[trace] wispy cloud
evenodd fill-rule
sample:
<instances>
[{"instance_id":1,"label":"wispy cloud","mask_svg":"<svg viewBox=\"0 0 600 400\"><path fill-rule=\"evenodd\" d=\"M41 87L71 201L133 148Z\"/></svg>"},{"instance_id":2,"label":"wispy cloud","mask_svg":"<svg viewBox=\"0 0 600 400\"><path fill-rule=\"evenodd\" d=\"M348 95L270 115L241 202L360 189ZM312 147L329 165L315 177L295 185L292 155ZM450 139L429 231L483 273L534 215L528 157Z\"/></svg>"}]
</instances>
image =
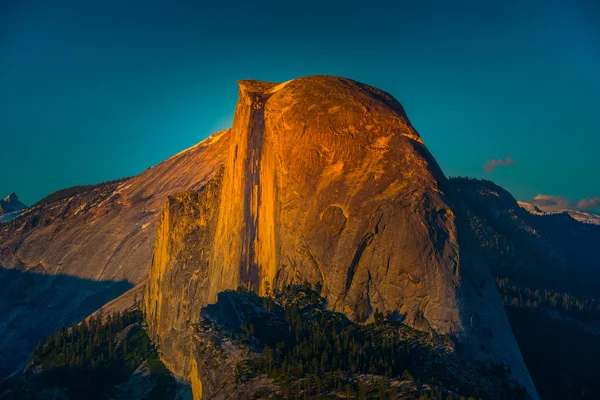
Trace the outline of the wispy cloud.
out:
<instances>
[{"instance_id":1,"label":"wispy cloud","mask_svg":"<svg viewBox=\"0 0 600 400\"><path fill-rule=\"evenodd\" d=\"M511 166L516 164L516 162L510 155L503 159L495 159L487 160L484 165L483 168L487 173L492 173L497 167L502 166Z\"/></svg>"},{"instance_id":2,"label":"wispy cloud","mask_svg":"<svg viewBox=\"0 0 600 400\"><path fill-rule=\"evenodd\" d=\"M577 203L577 208L581 209L582 210L588 210L598 208L600 208L600 197L592 197L588 198L582 199Z\"/></svg>"},{"instance_id":3,"label":"wispy cloud","mask_svg":"<svg viewBox=\"0 0 600 400\"><path fill-rule=\"evenodd\" d=\"M547 212L563 210L571 208L569 202L566 198L558 196L551 195L538 194L531 202L535 205L542 210Z\"/></svg>"},{"instance_id":4,"label":"wispy cloud","mask_svg":"<svg viewBox=\"0 0 600 400\"><path fill-rule=\"evenodd\" d=\"M600 209L600 197L597 196L584 198L577 201L570 201L564 197L552 195L537 194L530 202L543 211L548 212L552 212L568 210L590 210L594 211Z\"/></svg>"}]
</instances>

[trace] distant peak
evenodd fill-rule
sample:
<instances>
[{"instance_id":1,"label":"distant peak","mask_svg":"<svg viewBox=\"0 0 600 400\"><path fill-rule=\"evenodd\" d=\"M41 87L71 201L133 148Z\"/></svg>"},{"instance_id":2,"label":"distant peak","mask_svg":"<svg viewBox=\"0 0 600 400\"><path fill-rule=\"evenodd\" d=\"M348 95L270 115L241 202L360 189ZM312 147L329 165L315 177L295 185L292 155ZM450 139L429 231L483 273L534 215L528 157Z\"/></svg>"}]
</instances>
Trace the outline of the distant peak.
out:
<instances>
[{"instance_id":1,"label":"distant peak","mask_svg":"<svg viewBox=\"0 0 600 400\"><path fill-rule=\"evenodd\" d=\"M19 200L19 199L15 192L13 192L11 193L3 199L4 201L9 202L18 202Z\"/></svg>"},{"instance_id":2,"label":"distant peak","mask_svg":"<svg viewBox=\"0 0 600 400\"><path fill-rule=\"evenodd\" d=\"M12 192L11 194L0 200L0 215L12 212L21 210L27 208L26 204L21 203L16 193Z\"/></svg>"}]
</instances>

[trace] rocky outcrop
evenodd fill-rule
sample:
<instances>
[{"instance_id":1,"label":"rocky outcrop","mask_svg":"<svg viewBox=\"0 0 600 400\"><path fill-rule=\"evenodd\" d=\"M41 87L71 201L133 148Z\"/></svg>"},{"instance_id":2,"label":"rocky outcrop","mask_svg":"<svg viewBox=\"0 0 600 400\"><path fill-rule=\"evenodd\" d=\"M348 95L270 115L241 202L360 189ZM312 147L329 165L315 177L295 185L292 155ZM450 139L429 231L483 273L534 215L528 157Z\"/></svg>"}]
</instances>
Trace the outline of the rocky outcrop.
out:
<instances>
[{"instance_id":1,"label":"rocky outcrop","mask_svg":"<svg viewBox=\"0 0 600 400\"><path fill-rule=\"evenodd\" d=\"M160 345L164 362L178 374L194 382L198 361L191 348L191 326L199 321L201 307L217 301L217 293L243 285L260 293L288 282L307 281L319 287L330 308L359 321L370 321L375 310L397 314L411 326L437 334L453 336L460 352L475 360L509 365L515 377L535 397L534 389L515 342L489 271L473 250L478 246L469 231L465 213L440 169L407 118L399 102L383 91L343 78L315 76L277 84L254 81L240 81L239 97L222 172L211 179L200 192L187 192L168 198L161 217L144 301L150 333Z\"/></svg>"},{"instance_id":2,"label":"rocky outcrop","mask_svg":"<svg viewBox=\"0 0 600 400\"><path fill-rule=\"evenodd\" d=\"M192 335L190 380L194 399L228 400L258 398L271 398L271 394L277 393L277 388L269 378L261 376L244 383L236 383L236 377L237 373L236 368L240 363L251 358L252 354L248 349L229 339L216 337L211 333L198 332Z\"/></svg>"}]
</instances>

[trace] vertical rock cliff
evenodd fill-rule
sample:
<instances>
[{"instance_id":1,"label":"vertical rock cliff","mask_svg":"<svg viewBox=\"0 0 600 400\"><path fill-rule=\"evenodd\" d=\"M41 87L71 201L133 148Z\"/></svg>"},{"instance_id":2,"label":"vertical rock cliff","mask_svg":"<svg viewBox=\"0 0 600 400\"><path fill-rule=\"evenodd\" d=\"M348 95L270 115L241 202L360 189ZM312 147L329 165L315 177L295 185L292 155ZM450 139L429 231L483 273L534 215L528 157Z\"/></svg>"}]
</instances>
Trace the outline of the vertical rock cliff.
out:
<instances>
[{"instance_id":1,"label":"vertical rock cliff","mask_svg":"<svg viewBox=\"0 0 600 400\"><path fill-rule=\"evenodd\" d=\"M176 374L194 381L198 377L189 375L198 369L191 325L200 320L200 308L217 300L217 293L243 285L262 293L267 282L272 287L305 280L319 287L330 308L359 321L368 321L376 310L396 314L408 324L419 329L454 337L459 351L473 359L510 365L514 376L535 398L535 391L513 337L491 276L473 251L475 247L459 201L455 197L443 173L408 120L401 105L387 93L352 80L316 75L279 84L242 80L224 168L198 192L187 192L169 197L161 216L145 297L145 308L151 334L160 345L164 360Z\"/></svg>"}]
</instances>

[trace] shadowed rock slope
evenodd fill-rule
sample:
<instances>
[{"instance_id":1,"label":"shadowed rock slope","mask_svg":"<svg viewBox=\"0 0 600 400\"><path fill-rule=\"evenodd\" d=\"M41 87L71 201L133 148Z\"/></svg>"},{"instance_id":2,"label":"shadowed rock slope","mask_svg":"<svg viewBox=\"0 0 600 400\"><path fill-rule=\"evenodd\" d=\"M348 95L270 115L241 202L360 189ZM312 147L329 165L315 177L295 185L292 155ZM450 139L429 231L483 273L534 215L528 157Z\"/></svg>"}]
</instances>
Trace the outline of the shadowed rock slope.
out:
<instances>
[{"instance_id":1,"label":"shadowed rock slope","mask_svg":"<svg viewBox=\"0 0 600 400\"><path fill-rule=\"evenodd\" d=\"M223 167L200 191L189 191L169 197L161 215L145 297L145 308L151 336L160 344L163 360L174 372L191 381L196 393L201 393L201 383L196 373L199 361L193 357L192 326L200 320L200 308L217 300L217 293L243 285L263 295L267 287L277 288L286 283L307 281L319 287L330 308L361 322L371 320L376 310L396 314L414 328L452 337L459 352L471 359L508 365L517 381L527 387L532 397L537 396L511 331L489 271L473 251L477 248L460 202L454 195L443 173L408 120L401 105L386 92L347 79L317 75L280 84L252 81L240 81L239 98Z\"/></svg>"}]
</instances>

